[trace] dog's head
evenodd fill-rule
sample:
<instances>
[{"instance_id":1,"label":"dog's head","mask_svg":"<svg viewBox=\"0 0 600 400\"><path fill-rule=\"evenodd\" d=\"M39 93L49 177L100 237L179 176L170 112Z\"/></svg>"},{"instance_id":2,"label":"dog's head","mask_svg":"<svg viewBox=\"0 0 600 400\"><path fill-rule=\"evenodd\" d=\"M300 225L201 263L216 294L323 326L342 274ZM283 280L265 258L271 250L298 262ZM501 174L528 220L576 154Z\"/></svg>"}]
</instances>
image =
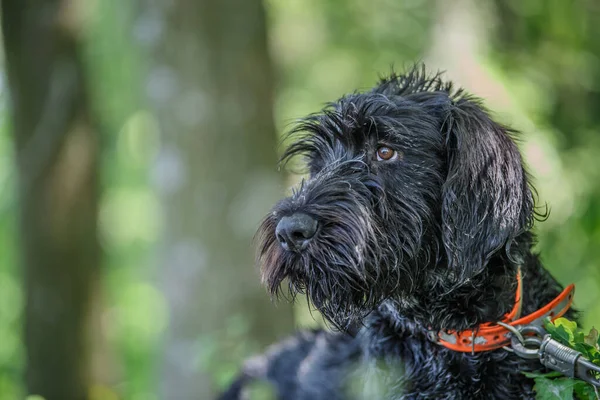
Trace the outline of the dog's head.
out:
<instances>
[{"instance_id":1,"label":"dog's head","mask_svg":"<svg viewBox=\"0 0 600 400\"><path fill-rule=\"evenodd\" d=\"M272 293L279 293L281 283L287 277L291 294L306 293L313 304L329 321L342 328L363 317L387 297L406 298L435 281L449 286L464 282L484 272L491 258L499 252L510 257L510 246L515 238L530 227L533 211L533 200L520 154L508 129L494 122L478 100L442 81L439 74L428 78L423 69L416 68L405 75L392 75L369 92L346 95L320 112L303 119L290 135L295 139L283 156L284 161L301 154L304 158L309 174L291 196L280 201L266 218L259 230L259 259L265 284Z\"/></svg>"}]
</instances>

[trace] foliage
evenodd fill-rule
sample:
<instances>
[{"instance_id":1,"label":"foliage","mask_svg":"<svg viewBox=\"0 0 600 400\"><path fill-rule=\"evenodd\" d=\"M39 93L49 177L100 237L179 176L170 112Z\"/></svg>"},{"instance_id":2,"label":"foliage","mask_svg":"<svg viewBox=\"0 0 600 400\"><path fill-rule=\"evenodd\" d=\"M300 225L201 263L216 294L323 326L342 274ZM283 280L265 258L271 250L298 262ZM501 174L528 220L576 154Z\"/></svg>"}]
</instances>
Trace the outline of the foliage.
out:
<instances>
[{"instance_id":1,"label":"foliage","mask_svg":"<svg viewBox=\"0 0 600 400\"><path fill-rule=\"evenodd\" d=\"M527 161L533 171L534 181L539 191L541 206L548 205L550 212L548 220L538 225L539 247L545 264L561 282L576 284L578 292L576 307L585 311L582 315L584 325L588 326L600 319L599 287L600 231L600 170L597 157L600 151L600 115L597 111L600 106L600 42L596 39L600 33L600 9L595 2L586 2L493 0L494 23L489 36L489 57L506 78L505 83L516 99L515 109L510 113L524 112L530 122L523 128L529 140L534 139L529 147Z\"/></svg>"},{"instance_id":2,"label":"foliage","mask_svg":"<svg viewBox=\"0 0 600 400\"><path fill-rule=\"evenodd\" d=\"M537 393L537 399L542 400L555 400L572 399L574 393L578 399L587 400L600 399L598 392L593 386L581 380L565 377L558 372L553 371L548 373L525 373L526 376L535 379L535 385L534 389ZM548 319L545 324L546 329L553 339L564 345L581 352L583 357L585 357L594 363L600 366L600 342L598 331L593 327L586 336L584 331L578 327L576 322L563 318L559 318L553 322Z\"/></svg>"}]
</instances>

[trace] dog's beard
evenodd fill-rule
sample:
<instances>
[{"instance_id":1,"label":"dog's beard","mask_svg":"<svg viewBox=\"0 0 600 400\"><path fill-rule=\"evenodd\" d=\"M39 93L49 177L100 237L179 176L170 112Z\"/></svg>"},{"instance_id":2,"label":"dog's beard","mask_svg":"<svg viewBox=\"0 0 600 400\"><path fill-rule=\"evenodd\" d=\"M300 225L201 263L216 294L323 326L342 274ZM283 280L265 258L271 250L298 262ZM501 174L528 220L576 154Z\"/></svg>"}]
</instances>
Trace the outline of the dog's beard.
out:
<instances>
[{"instance_id":1,"label":"dog's beard","mask_svg":"<svg viewBox=\"0 0 600 400\"><path fill-rule=\"evenodd\" d=\"M285 251L274 236L276 218L270 217L265 220L260 230L261 243L259 257L262 268L263 281L272 295L281 295L281 285L284 279L288 279L289 294L293 297L297 294L306 294L315 308L321 312L326 319L340 329L344 329L355 320L361 318L381 300L382 295L377 288L379 269L377 245L372 239L373 235L363 231L369 227L361 223L355 224L348 221L339 221L323 226L318 238L301 253ZM355 218L364 219L364 215ZM327 210L320 210L325 215Z\"/></svg>"},{"instance_id":2,"label":"dog's beard","mask_svg":"<svg viewBox=\"0 0 600 400\"><path fill-rule=\"evenodd\" d=\"M383 190L376 182L357 172L358 168L349 166L350 172L341 175L339 170L324 174L304 184L292 197L281 202L263 222L258 232L259 247L258 252L258 261L261 266L263 282L273 295L283 295L281 285L286 277L291 298L298 294L306 294L312 303L330 323L342 330L359 321L375 307L406 282L406 271L402 266L402 245L390 243L390 235L380 229L383 227L381 211L378 207L382 205ZM320 221L319 231L304 250L299 253L283 250L274 233L281 215L298 211L308 213Z\"/></svg>"}]
</instances>

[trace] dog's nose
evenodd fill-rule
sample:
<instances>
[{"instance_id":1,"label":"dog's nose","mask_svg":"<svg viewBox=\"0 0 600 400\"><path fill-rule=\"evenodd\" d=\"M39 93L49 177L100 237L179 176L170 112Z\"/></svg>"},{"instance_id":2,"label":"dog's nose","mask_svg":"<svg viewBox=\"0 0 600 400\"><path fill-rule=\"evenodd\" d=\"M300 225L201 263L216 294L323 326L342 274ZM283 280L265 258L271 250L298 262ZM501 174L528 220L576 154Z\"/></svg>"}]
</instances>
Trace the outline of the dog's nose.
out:
<instances>
[{"instance_id":1,"label":"dog's nose","mask_svg":"<svg viewBox=\"0 0 600 400\"><path fill-rule=\"evenodd\" d=\"M317 230L318 226L317 220L307 214L301 213L296 213L282 218L277 225L276 230L276 236L283 248L287 250L298 251L305 249L308 244L315 234Z\"/></svg>"}]
</instances>

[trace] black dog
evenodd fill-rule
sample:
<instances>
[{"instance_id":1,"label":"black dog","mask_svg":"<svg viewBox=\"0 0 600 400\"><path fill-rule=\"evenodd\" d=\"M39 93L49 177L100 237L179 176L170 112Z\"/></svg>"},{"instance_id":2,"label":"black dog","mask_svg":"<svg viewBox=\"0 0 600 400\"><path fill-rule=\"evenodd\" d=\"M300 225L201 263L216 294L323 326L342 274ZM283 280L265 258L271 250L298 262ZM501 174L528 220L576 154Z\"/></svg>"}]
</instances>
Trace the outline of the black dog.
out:
<instances>
[{"instance_id":1,"label":"black dog","mask_svg":"<svg viewBox=\"0 0 600 400\"><path fill-rule=\"evenodd\" d=\"M280 294L280 284L287 278L290 294L305 293L313 304L340 332L304 332L268 350L266 354L248 361L240 377L222 398L237 399L248 380L262 379L272 383L279 398L287 400L382 399L512 399L533 397L533 382L521 373L543 368L537 361L525 361L501 348L473 353L452 350L439 344L439 332L476 330L483 324L502 320L515 306L519 270L522 274L522 315L530 314L553 300L562 290L532 251L534 237L530 231L536 215L532 190L511 130L493 121L478 99L442 81L440 74L429 76L418 66L404 75L391 75L369 92L346 95L317 114L306 117L292 133L295 140L284 154L284 161L298 155L304 156L310 175L291 196L278 203L259 229L259 259L264 283L273 294Z\"/></svg>"}]
</instances>

